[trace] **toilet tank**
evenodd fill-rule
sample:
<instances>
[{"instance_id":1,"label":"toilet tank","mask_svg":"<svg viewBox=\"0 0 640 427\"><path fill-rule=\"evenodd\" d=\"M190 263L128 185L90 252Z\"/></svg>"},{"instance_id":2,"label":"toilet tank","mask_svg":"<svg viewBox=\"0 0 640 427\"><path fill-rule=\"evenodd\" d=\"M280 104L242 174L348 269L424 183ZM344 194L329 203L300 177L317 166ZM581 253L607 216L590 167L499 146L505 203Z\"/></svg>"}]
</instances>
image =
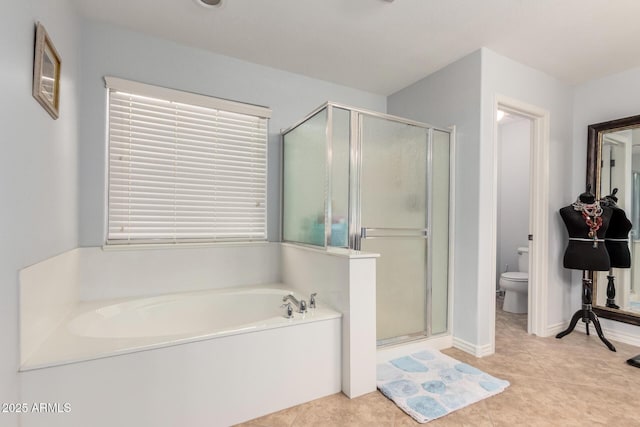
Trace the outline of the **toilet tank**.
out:
<instances>
[{"instance_id":1,"label":"toilet tank","mask_svg":"<svg viewBox=\"0 0 640 427\"><path fill-rule=\"evenodd\" d=\"M528 272L529 266L529 248L527 247L520 247L517 249L518 253L518 271L521 272Z\"/></svg>"}]
</instances>

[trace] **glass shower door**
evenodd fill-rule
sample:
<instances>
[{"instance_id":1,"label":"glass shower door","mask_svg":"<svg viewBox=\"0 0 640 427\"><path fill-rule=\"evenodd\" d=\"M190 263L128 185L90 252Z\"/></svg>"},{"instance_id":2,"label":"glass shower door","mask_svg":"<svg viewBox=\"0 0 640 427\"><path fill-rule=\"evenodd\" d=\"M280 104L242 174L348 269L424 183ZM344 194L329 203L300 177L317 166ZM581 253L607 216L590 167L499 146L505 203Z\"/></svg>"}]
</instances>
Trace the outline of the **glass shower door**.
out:
<instances>
[{"instance_id":1,"label":"glass shower door","mask_svg":"<svg viewBox=\"0 0 640 427\"><path fill-rule=\"evenodd\" d=\"M427 187L428 130L421 127L368 115L360 115L359 204L360 208L358 230L361 234L357 239L361 250L380 254L377 264L377 339L379 345L425 335L427 331Z\"/></svg>"}]
</instances>

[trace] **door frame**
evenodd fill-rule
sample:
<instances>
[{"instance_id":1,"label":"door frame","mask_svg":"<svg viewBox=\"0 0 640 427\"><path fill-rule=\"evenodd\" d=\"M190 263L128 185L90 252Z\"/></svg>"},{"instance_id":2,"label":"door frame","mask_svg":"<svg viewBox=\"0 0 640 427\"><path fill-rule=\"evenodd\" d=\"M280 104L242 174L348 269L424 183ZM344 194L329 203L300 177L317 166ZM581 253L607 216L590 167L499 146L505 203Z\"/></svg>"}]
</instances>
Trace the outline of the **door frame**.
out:
<instances>
[{"instance_id":1,"label":"door frame","mask_svg":"<svg viewBox=\"0 0 640 427\"><path fill-rule=\"evenodd\" d=\"M531 120L530 169L530 179L529 204L530 208L529 233L533 238L529 243L529 272L527 333L541 336L548 336L548 274L549 264L548 259L549 231L549 177L550 113L546 110L519 100L501 95L496 95L494 100L493 117L494 130L493 135L493 184L494 202L492 208L493 239L492 258L492 266L496 266L497 252L497 220L498 148L498 123L495 119L498 109L523 116ZM493 310L491 343L495 350L495 310ZM494 267L492 282L495 289L497 273Z\"/></svg>"}]
</instances>

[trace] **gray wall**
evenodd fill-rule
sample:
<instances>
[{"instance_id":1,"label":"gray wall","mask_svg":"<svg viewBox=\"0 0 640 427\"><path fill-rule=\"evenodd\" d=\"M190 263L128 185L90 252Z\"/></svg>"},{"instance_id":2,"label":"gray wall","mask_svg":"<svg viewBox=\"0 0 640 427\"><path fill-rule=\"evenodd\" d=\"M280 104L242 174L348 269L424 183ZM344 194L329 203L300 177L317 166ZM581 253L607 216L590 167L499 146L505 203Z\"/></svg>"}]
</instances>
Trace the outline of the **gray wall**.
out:
<instances>
[{"instance_id":1,"label":"gray wall","mask_svg":"<svg viewBox=\"0 0 640 427\"><path fill-rule=\"evenodd\" d=\"M3 205L0 214L0 334L3 340L0 355L0 402L20 402L18 382L18 270L32 264L77 246L77 115L77 19L67 1L29 0L3 0L0 4L0 51L3 55L0 70L0 92L4 98L0 105L0 127L3 133L2 139L3 153L0 157L0 195ZM54 121L31 95L32 85L35 26L35 21L42 21L62 59L62 70L60 104L60 118ZM0 425L14 425L18 421L9 414L0 414Z\"/></svg>"},{"instance_id":2,"label":"gray wall","mask_svg":"<svg viewBox=\"0 0 640 427\"><path fill-rule=\"evenodd\" d=\"M478 315L478 278L477 274L478 246L478 223L474 207L479 205L478 192L481 88L480 84L481 60L481 50L471 54L410 86L390 96L388 100L388 113L425 122L441 127L456 126L455 194L455 232L453 318L453 329L454 336L470 343L478 343L478 337L475 320Z\"/></svg>"},{"instance_id":3,"label":"gray wall","mask_svg":"<svg viewBox=\"0 0 640 427\"><path fill-rule=\"evenodd\" d=\"M106 93L102 77L109 75L147 83L270 107L274 111L270 123L268 170L268 233L270 241L279 240L280 189L279 178L281 152L279 132L298 121L325 101L333 101L382 112L386 112L386 97L246 62L96 22L84 21L82 27L82 74L80 82L82 90L80 135L81 139L79 168L80 184L80 246L98 246L104 243L105 205L105 141Z\"/></svg>"}]
</instances>

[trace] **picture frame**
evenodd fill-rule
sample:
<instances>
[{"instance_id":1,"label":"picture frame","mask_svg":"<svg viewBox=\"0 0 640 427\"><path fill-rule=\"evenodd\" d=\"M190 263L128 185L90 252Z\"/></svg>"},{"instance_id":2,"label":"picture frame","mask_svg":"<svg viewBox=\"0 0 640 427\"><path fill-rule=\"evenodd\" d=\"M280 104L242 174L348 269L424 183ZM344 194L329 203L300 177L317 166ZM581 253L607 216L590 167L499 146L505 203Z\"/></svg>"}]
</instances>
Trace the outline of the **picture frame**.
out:
<instances>
[{"instance_id":1,"label":"picture frame","mask_svg":"<svg viewBox=\"0 0 640 427\"><path fill-rule=\"evenodd\" d=\"M34 63L33 88L33 96L51 116L54 120L59 117L60 88L61 64L61 60L59 55L47 33L43 25L39 21L36 25L36 33Z\"/></svg>"}]
</instances>

